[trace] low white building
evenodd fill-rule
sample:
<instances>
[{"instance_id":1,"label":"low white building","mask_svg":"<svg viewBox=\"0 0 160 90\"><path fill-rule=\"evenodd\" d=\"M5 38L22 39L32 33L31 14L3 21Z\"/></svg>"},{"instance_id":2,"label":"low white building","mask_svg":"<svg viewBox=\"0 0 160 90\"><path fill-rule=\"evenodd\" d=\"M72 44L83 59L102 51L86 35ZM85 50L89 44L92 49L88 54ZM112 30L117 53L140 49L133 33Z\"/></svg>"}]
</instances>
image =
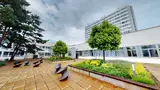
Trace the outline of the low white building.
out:
<instances>
[{"instance_id":1,"label":"low white building","mask_svg":"<svg viewBox=\"0 0 160 90\"><path fill-rule=\"evenodd\" d=\"M55 44L51 43L39 44L37 42L36 46L41 49L43 50L36 52L35 56L36 55L37 55L38 59L40 57L44 58L48 58L49 57L53 54L52 51L52 46ZM0 47L0 60L9 59L11 56L13 52L13 49L12 48L8 48L8 49ZM15 57L15 60L29 58L33 58L34 56L33 54L29 53L22 52L18 52Z\"/></svg>"},{"instance_id":2,"label":"low white building","mask_svg":"<svg viewBox=\"0 0 160 90\"><path fill-rule=\"evenodd\" d=\"M112 52L110 51L105 51L106 58L107 57L160 57L160 26L156 26L156 27L147 28L147 29L140 30L130 33L123 35L122 36L120 48L119 50L116 50ZM69 49L69 55L73 57L74 58L102 58L103 56L103 52L99 50L93 49L87 44L89 43L84 43L76 45L71 45Z\"/></svg>"}]
</instances>

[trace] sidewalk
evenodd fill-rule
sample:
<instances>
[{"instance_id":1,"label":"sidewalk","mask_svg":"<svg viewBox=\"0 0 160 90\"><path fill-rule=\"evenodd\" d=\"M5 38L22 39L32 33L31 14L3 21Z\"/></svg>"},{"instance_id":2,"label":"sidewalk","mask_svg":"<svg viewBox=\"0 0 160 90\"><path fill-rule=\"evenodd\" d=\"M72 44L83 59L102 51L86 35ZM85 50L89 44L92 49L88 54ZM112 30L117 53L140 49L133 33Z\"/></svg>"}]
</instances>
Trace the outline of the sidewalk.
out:
<instances>
[{"instance_id":1,"label":"sidewalk","mask_svg":"<svg viewBox=\"0 0 160 90\"><path fill-rule=\"evenodd\" d=\"M160 88L160 65L158 64L144 64L145 67L155 76L158 81L159 86Z\"/></svg>"}]
</instances>

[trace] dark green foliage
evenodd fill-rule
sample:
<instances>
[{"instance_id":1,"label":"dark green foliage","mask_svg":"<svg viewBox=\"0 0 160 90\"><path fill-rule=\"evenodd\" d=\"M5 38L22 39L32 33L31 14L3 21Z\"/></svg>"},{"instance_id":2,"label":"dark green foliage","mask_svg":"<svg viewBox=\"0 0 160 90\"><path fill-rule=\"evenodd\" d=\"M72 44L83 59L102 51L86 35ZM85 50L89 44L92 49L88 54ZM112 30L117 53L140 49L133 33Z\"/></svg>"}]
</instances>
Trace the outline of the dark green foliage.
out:
<instances>
[{"instance_id":1,"label":"dark green foliage","mask_svg":"<svg viewBox=\"0 0 160 90\"><path fill-rule=\"evenodd\" d=\"M132 78L133 81L135 81L147 84L152 85L154 85L154 81L151 79L150 78L138 75L137 76Z\"/></svg>"},{"instance_id":2,"label":"dark green foliage","mask_svg":"<svg viewBox=\"0 0 160 90\"><path fill-rule=\"evenodd\" d=\"M47 59L51 61L55 61L68 60L73 60L73 58L69 57L63 57L65 58L61 57L57 57L59 56L55 57L53 56Z\"/></svg>"},{"instance_id":3,"label":"dark green foliage","mask_svg":"<svg viewBox=\"0 0 160 90\"><path fill-rule=\"evenodd\" d=\"M85 60L84 62L76 63L78 64L74 64L72 65L80 68L85 69L86 69L102 73L111 75L120 77L122 78L131 79L131 80L143 83L151 85L154 85L154 81L149 77L151 75L147 75L150 73L146 73L147 72L142 70L138 71L142 73L136 73L139 74L135 77L133 77L132 72L131 64L130 62L122 61L107 61L106 63L102 63L101 66L95 65L90 63L93 61L97 62L97 60ZM141 65L138 64L137 68L140 68L138 67L142 68ZM145 76L144 74L145 73Z\"/></svg>"},{"instance_id":4,"label":"dark green foliage","mask_svg":"<svg viewBox=\"0 0 160 90\"><path fill-rule=\"evenodd\" d=\"M0 61L0 66L4 66L5 64L5 62L4 61Z\"/></svg>"},{"instance_id":5,"label":"dark green foliage","mask_svg":"<svg viewBox=\"0 0 160 90\"><path fill-rule=\"evenodd\" d=\"M28 12L27 6L28 8L29 4L26 0L1 0L0 3L0 33L2 34L2 38L0 40L1 47L2 46L6 48L11 48L11 47L14 43L13 52L13 53L10 59L11 60L13 60L15 55L18 53L16 52L24 52L26 49L26 52L33 53L34 53L39 50L40 50L37 46L36 48L35 42L38 43L43 43L42 37L44 36L40 33L45 30L40 28L40 23L41 25L40 18L40 17L34 14L29 11Z\"/></svg>"},{"instance_id":6,"label":"dark green foliage","mask_svg":"<svg viewBox=\"0 0 160 90\"><path fill-rule=\"evenodd\" d=\"M97 48L95 49L106 51L104 50L109 50L111 51L119 49L119 46L121 42L121 38L120 29L115 26L111 24L107 21L103 21L102 24L98 25L100 26L95 26L93 27L91 32L90 37L88 40L89 46L92 48ZM105 54L103 53L103 58L105 61L105 56L104 56Z\"/></svg>"},{"instance_id":7,"label":"dark green foliage","mask_svg":"<svg viewBox=\"0 0 160 90\"><path fill-rule=\"evenodd\" d=\"M66 53L68 52L68 48L66 44L65 43L61 41L57 41L55 45L53 47L53 51L55 55L61 56L62 55L64 59Z\"/></svg>"}]
</instances>

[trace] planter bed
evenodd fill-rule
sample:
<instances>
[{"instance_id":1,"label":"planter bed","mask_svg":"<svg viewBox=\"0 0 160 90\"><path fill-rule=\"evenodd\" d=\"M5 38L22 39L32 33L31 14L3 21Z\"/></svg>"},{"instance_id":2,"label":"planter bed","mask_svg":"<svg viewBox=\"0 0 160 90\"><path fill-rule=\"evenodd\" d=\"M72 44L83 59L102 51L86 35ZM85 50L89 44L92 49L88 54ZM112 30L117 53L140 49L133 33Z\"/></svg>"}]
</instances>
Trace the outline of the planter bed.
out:
<instances>
[{"instance_id":1,"label":"planter bed","mask_svg":"<svg viewBox=\"0 0 160 90\"><path fill-rule=\"evenodd\" d=\"M69 69L70 69L77 72L84 74L97 79L103 81L110 83L116 86L118 86L125 89L130 90L158 90L158 87L156 86L147 85L142 83L137 82L122 78L110 75L97 72L86 69L82 69L71 65L69 65Z\"/></svg>"}]
</instances>

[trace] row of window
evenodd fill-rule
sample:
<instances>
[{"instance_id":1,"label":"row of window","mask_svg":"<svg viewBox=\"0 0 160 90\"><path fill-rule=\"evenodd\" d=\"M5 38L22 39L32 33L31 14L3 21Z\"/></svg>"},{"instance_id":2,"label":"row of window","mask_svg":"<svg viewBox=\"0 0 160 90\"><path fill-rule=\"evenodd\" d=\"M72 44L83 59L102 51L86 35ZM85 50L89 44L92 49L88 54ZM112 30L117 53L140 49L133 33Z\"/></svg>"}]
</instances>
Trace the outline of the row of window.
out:
<instances>
[{"instance_id":1,"label":"row of window","mask_svg":"<svg viewBox=\"0 0 160 90\"><path fill-rule=\"evenodd\" d=\"M120 56L125 57L123 56L134 57L140 57L138 56L143 57L158 57L158 56L160 57L158 54L159 51L160 53L160 46L159 44L157 49L155 45L148 45L146 46L142 46L138 47L140 46L136 47L126 47L127 52L122 47L122 49L111 52L109 51L105 51L105 55L108 56ZM84 51L77 51L78 56L103 56L103 52L98 50L88 50ZM126 52L126 54L124 53Z\"/></svg>"},{"instance_id":2,"label":"row of window","mask_svg":"<svg viewBox=\"0 0 160 90\"><path fill-rule=\"evenodd\" d=\"M7 57L8 57L12 56L13 52L4 52L2 56L2 52L0 50L0 56ZM18 56L24 56L24 52L22 51L23 52L19 52L15 55Z\"/></svg>"},{"instance_id":3,"label":"row of window","mask_svg":"<svg viewBox=\"0 0 160 90\"><path fill-rule=\"evenodd\" d=\"M39 55L43 57L44 56L51 56L51 53L39 53Z\"/></svg>"}]
</instances>

